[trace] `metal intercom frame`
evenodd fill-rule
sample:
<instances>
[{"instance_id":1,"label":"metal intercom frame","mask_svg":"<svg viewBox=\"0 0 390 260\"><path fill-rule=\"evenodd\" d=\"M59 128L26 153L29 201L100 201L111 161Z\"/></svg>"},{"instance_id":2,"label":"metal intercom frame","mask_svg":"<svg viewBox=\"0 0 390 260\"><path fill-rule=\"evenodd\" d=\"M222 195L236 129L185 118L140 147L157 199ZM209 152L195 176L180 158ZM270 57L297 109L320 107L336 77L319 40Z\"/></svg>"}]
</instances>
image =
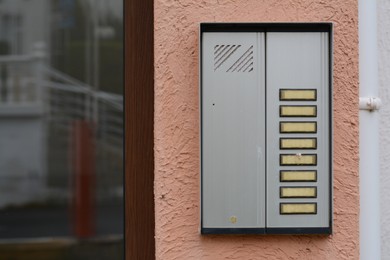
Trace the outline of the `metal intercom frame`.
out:
<instances>
[{"instance_id":1,"label":"metal intercom frame","mask_svg":"<svg viewBox=\"0 0 390 260\"><path fill-rule=\"evenodd\" d=\"M200 181L201 185L200 212L200 230L201 234L332 234L333 217L333 200L332 196L333 178L333 167L332 163L333 159L333 146L332 142L333 130L333 108L332 104L333 92L333 76L332 72L333 62L333 23L200 23L199 50L199 73L200 123ZM265 32L324 32L328 33L328 62L329 108L329 159L329 227L294 227L270 228L266 226L263 228L208 228L204 227L203 212L203 198L203 143L203 119L202 112L203 106L202 65L203 51L202 40L204 32ZM267 142L267 138L265 135L265 142ZM267 70L266 65L264 70ZM265 85L265 92L267 90Z\"/></svg>"}]
</instances>

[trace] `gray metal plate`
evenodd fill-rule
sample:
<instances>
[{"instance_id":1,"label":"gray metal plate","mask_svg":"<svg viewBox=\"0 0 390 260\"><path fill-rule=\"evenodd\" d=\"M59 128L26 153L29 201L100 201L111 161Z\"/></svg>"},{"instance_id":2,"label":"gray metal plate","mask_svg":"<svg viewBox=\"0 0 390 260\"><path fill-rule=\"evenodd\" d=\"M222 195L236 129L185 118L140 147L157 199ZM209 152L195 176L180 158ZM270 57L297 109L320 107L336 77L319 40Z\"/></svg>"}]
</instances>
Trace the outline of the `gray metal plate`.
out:
<instances>
[{"instance_id":1,"label":"gray metal plate","mask_svg":"<svg viewBox=\"0 0 390 260\"><path fill-rule=\"evenodd\" d=\"M329 34L321 32L270 32L266 33L250 32L246 33L234 32L203 32L202 37L201 88L201 128L202 134L201 145L202 167L202 228L216 229L247 228L264 228L276 230L287 228L330 228L331 143L330 136L331 127L329 67ZM281 89L316 89L316 100L297 100L281 101L279 97ZM299 171L312 170L316 171L316 180L309 182L300 181L290 182L281 182L279 173L283 170L295 170ZM316 122L316 133L280 133L280 122ZM280 138L315 138L317 147L304 149L280 149ZM280 203L314 203L316 208L315 214L281 214ZM280 105L291 106L315 106L316 115L312 117L298 116L280 117ZM315 187L315 196L304 198L281 198L280 187ZM316 161L314 165L281 165L280 158L283 154L293 155L306 154L315 155Z\"/></svg>"},{"instance_id":2,"label":"gray metal plate","mask_svg":"<svg viewBox=\"0 0 390 260\"><path fill-rule=\"evenodd\" d=\"M265 123L264 112L265 108L264 85L264 33L213 33L203 33L202 44L202 122L202 219L204 228L256 228L265 226L265 166L264 162L265 142Z\"/></svg>"},{"instance_id":3,"label":"gray metal plate","mask_svg":"<svg viewBox=\"0 0 390 260\"><path fill-rule=\"evenodd\" d=\"M267 33L267 120L267 217L266 224L267 228L298 227L329 227L329 215L330 167L329 152L330 146L329 133L330 129L329 100L329 60L328 33L277 33ZM304 137L317 138L317 150L279 150L279 137ZM296 117L292 118L280 118L279 113L279 105L317 105L317 117L311 118ZM279 176L279 170L317 170L317 182L304 182L280 183ZM317 89L317 101L279 101L279 89ZM280 154L298 154L317 154L317 166L280 166ZM279 125L280 121L317 122L317 133L279 133ZM281 186L292 186L317 187L317 198L280 198L280 190ZM317 214L280 215L280 203L289 203L317 203Z\"/></svg>"}]
</instances>

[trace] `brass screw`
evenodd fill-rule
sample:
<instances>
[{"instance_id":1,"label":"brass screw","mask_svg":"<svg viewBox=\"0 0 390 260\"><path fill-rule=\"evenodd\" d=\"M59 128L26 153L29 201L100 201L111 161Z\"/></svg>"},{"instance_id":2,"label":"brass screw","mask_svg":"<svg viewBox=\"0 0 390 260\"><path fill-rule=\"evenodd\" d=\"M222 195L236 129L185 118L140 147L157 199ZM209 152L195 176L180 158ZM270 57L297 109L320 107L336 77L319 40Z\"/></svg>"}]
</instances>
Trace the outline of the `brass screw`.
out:
<instances>
[{"instance_id":1,"label":"brass screw","mask_svg":"<svg viewBox=\"0 0 390 260\"><path fill-rule=\"evenodd\" d=\"M231 216L230 218L230 222L234 224L237 222L237 217L235 216Z\"/></svg>"}]
</instances>

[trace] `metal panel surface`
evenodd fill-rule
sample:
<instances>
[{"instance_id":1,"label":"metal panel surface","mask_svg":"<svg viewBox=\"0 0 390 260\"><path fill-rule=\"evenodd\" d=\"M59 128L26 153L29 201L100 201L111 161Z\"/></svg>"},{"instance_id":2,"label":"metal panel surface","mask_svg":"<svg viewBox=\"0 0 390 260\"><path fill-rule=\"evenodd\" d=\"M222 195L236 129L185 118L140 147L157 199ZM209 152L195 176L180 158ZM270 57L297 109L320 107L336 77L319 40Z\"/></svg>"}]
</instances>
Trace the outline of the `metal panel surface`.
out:
<instances>
[{"instance_id":1,"label":"metal panel surface","mask_svg":"<svg viewBox=\"0 0 390 260\"><path fill-rule=\"evenodd\" d=\"M202 138L201 142L202 170L202 228L264 228L265 224L265 96L265 86L264 49L265 40L264 33L239 33L203 32L201 42L201 126Z\"/></svg>"},{"instance_id":2,"label":"metal panel surface","mask_svg":"<svg viewBox=\"0 0 390 260\"><path fill-rule=\"evenodd\" d=\"M328 33L322 32L269 32L267 36L266 46L267 64L266 84L267 92L267 166L266 170L267 190L266 228L325 228L330 226L330 203L329 199L330 185L330 146L329 133L330 129L329 98L329 58ZM280 123L286 120L279 116L279 106L296 106L301 105L317 106L316 117L288 117L288 123ZM317 198L280 198L280 187L317 187ZM279 144L280 138L317 138L316 148L311 149L280 149ZM294 182L280 182L279 171L306 171L308 170L317 171L317 182L300 182L298 177ZM317 155L315 164L309 165L298 163L285 163L282 167L279 159L282 154L295 154L299 159L303 153ZM305 126L309 122L316 122L316 131L289 131L279 132L279 124L294 127L294 122L301 122ZM306 210L302 205L310 205L309 214L304 214ZM287 215L281 214L282 209L284 213L292 213ZM311 90L316 90L316 97ZM296 91L305 89L310 91Z\"/></svg>"}]
</instances>

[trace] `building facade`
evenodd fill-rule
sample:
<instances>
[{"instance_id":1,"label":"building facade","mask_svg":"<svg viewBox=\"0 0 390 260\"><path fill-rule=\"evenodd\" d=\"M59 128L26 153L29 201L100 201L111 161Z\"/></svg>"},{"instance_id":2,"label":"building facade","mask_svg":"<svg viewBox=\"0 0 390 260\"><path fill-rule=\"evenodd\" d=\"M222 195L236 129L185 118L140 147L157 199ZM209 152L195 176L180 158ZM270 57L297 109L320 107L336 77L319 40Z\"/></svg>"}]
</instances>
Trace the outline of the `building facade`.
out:
<instances>
[{"instance_id":1,"label":"building facade","mask_svg":"<svg viewBox=\"0 0 390 260\"><path fill-rule=\"evenodd\" d=\"M276 1L272 0L260 1L178 1L160 0L154 2L154 99L154 146L155 168L154 172L155 232L156 259L296 259L301 258L314 259L359 259L359 186L358 167L359 163L358 126L358 1ZM199 70L199 24L203 22L332 22L334 26L333 53L333 112L334 116L333 141L334 152L333 167L333 234L328 236L306 235L267 235L263 236L249 235L228 236L218 235L205 236L200 234L200 169Z\"/></svg>"}]
</instances>

